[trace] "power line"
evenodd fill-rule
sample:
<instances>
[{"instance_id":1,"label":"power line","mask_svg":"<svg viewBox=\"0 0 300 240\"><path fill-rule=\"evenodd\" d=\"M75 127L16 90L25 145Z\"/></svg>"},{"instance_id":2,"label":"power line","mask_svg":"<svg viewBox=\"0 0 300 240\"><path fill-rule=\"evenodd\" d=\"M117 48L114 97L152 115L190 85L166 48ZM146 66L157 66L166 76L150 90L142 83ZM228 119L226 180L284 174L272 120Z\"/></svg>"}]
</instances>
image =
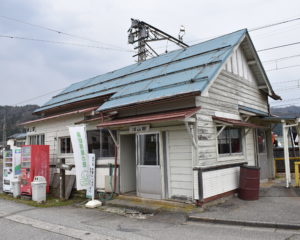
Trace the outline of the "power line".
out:
<instances>
[{"instance_id":1,"label":"power line","mask_svg":"<svg viewBox=\"0 0 300 240\"><path fill-rule=\"evenodd\" d=\"M260 26L252 28L251 28L247 31L252 32L257 31L263 29L272 27L283 24L291 22L300 20L300 17L295 18L291 19L278 22L270 24ZM187 41L187 43L191 43L204 40L215 38L224 35L222 34L218 35L216 35L204 38L194 39L196 40Z\"/></svg>"},{"instance_id":2,"label":"power line","mask_svg":"<svg viewBox=\"0 0 300 240\"><path fill-rule=\"evenodd\" d=\"M272 83L272 85L281 84L285 84L289 82L297 82L295 81L299 82L300 81L300 77L299 79L296 79L282 82L276 82Z\"/></svg>"},{"instance_id":3,"label":"power line","mask_svg":"<svg viewBox=\"0 0 300 240\"><path fill-rule=\"evenodd\" d=\"M268 60L264 61L262 61L262 63L275 62L284 60L292 58L300 57L300 54L296 54L298 55L293 55L279 58L275 59Z\"/></svg>"},{"instance_id":4,"label":"power line","mask_svg":"<svg viewBox=\"0 0 300 240\"><path fill-rule=\"evenodd\" d=\"M64 32L63 31L51 28L40 25L27 22L17 19L1 15L0 14L0 18L1 18L12 21L27 25L38 28L46 30L57 33L57 34L64 35L71 37L93 42L119 49L124 49L122 50L126 49L115 45L102 42L97 40L93 40L88 38L77 35Z\"/></svg>"},{"instance_id":5,"label":"power line","mask_svg":"<svg viewBox=\"0 0 300 240\"><path fill-rule=\"evenodd\" d=\"M54 90L46 93L42 95L37 96L29 99L22 100L22 101L15 104L14 105L16 106L24 103L29 102L33 100L38 99L40 98L48 95L62 90L66 88L62 88L60 89Z\"/></svg>"},{"instance_id":6,"label":"power line","mask_svg":"<svg viewBox=\"0 0 300 240\"><path fill-rule=\"evenodd\" d=\"M272 27L283 24L291 22L300 20L300 17L296 17L298 18L295 18L283 21L270 24L269 24L262 26L250 29L249 28L249 32L251 32L267 28Z\"/></svg>"},{"instance_id":7,"label":"power line","mask_svg":"<svg viewBox=\"0 0 300 240\"><path fill-rule=\"evenodd\" d=\"M264 49L257 50L257 52L269 51L270 50L281 48L291 46L300 44L300 42L295 42L293 43L292 43L281 45L276 46Z\"/></svg>"},{"instance_id":8,"label":"power line","mask_svg":"<svg viewBox=\"0 0 300 240\"><path fill-rule=\"evenodd\" d=\"M266 70L266 72L276 71L279 70L291 68L300 67L300 64L296 65L292 65L284 67L282 67L278 68L278 67L271 69Z\"/></svg>"},{"instance_id":9,"label":"power line","mask_svg":"<svg viewBox=\"0 0 300 240\"><path fill-rule=\"evenodd\" d=\"M109 50L125 52L134 52L130 50L115 49L115 48L96 46L92 45L88 45L77 43L70 42L56 41L41 39L24 37L7 35L0 35L0 38L16 39L20 40L35 41L45 43L57 44L70 45L81 47L96 48L105 50Z\"/></svg>"}]
</instances>

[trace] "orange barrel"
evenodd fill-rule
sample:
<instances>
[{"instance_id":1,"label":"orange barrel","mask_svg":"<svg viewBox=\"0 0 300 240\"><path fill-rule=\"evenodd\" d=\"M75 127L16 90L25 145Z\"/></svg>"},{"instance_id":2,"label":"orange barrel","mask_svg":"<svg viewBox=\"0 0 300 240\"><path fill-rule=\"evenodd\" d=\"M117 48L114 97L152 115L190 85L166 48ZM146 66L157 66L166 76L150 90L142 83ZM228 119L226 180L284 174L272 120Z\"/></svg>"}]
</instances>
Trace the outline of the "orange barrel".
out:
<instances>
[{"instance_id":1,"label":"orange barrel","mask_svg":"<svg viewBox=\"0 0 300 240\"><path fill-rule=\"evenodd\" d=\"M260 169L259 167L245 166L241 166L240 169L240 175L239 190L238 195L240 199L247 200L257 200L259 199L259 195L260 175Z\"/></svg>"}]
</instances>

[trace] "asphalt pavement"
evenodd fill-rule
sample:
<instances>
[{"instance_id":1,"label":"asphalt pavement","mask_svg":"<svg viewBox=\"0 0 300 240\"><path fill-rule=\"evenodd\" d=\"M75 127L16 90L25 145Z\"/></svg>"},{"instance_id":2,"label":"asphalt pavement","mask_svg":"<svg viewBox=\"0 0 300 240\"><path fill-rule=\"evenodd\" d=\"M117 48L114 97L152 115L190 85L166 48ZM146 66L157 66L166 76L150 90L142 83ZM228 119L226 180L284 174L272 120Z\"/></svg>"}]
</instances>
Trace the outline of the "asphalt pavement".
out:
<instances>
[{"instance_id":1,"label":"asphalt pavement","mask_svg":"<svg viewBox=\"0 0 300 240\"><path fill-rule=\"evenodd\" d=\"M300 212L299 208L300 204L300 198L299 189L294 188L292 187L288 189L284 187L284 183L277 181L267 183L261 186L259 200L249 201L242 200L237 197L235 197L221 204L208 208L204 212L191 214L189 217L190 220L205 222L224 224L228 224L246 226L269 227L273 228L294 229L300 230Z\"/></svg>"},{"instance_id":2,"label":"asphalt pavement","mask_svg":"<svg viewBox=\"0 0 300 240\"><path fill-rule=\"evenodd\" d=\"M279 240L288 239L293 240L300 239L300 232L293 230L284 230L269 228L258 228L238 226L233 226L187 222L185 214L173 212L162 212L155 215L149 215L144 218L131 216L120 215L118 209L103 208L101 209L87 209L80 207L71 206L67 207L43 208L36 208L6 200L0 199L0 223L1 239L82 239L86 240L97 239L113 240L128 239L132 240L137 239L141 240L158 239L165 239L180 240L185 239L228 240L246 239Z\"/></svg>"}]
</instances>

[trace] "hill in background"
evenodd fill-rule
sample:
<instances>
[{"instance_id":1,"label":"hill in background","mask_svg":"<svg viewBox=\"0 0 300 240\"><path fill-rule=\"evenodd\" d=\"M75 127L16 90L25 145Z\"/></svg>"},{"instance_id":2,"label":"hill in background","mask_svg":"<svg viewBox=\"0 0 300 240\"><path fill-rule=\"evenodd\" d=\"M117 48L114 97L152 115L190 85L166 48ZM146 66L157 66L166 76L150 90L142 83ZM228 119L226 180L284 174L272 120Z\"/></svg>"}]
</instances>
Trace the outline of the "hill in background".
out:
<instances>
[{"instance_id":1,"label":"hill in background","mask_svg":"<svg viewBox=\"0 0 300 240\"><path fill-rule=\"evenodd\" d=\"M273 115L285 117L300 117L300 107L298 106L288 106L290 107L278 108L271 108L271 112Z\"/></svg>"},{"instance_id":2,"label":"hill in background","mask_svg":"<svg viewBox=\"0 0 300 240\"><path fill-rule=\"evenodd\" d=\"M36 116L32 115L32 113L35 109L39 107L38 105L26 105L24 106L0 106L0 142L2 142L3 133L3 129L4 115L6 115L6 136L8 137L16 133L21 133L26 131L23 128L18 126L18 124L27 121L32 120L37 118Z\"/></svg>"}]
</instances>

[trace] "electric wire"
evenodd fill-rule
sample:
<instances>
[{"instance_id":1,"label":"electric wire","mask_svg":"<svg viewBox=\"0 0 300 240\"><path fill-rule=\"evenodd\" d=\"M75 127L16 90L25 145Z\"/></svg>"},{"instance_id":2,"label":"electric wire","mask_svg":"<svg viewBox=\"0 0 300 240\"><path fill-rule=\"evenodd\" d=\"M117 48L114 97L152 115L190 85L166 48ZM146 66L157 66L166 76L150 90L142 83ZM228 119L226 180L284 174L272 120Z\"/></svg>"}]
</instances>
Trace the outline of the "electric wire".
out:
<instances>
[{"instance_id":1,"label":"electric wire","mask_svg":"<svg viewBox=\"0 0 300 240\"><path fill-rule=\"evenodd\" d=\"M40 99L38 98L44 97L50 94L55 93L59 91L61 91L65 89L66 88L59 88L61 89L54 90L43 94L35 97L23 100L17 103L13 104L15 106L25 103L29 102L33 100Z\"/></svg>"},{"instance_id":2,"label":"electric wire","mask_svg":"<svg viewBox=\"0 0 300 240\"><path fill-rule=\"evenodd\" d=\"M257 50L257 52L260 52L267 51L280 48L292 46L300 44L300 42L293 42L295 43L290 43L276 46L268 48Z\"/></svg>"},{"instance_id":3,"label":"electric wire","mask_svg":"<svg viewBox=\"0 0 300 240\"><path fill-rule=\"evenodd\" d=\"M293 55L279 58L275 59L265 60L267 61L262 61L262 63L276 62L289 59L293 58L300 57L300 54L295 54L297 55Z\"/></svg>"},{"instance_id":4,"label":"electric wire","mask_svg":"<svg viewBox=\"0 0 300 240\"><path fill-rule=\"evenodd\" d=\"M249 32L251 32L267 28L272 27L283 24L296 21L300 20L300 17L296 17L298 18L295 18L287 20L274 23L265 25L263 26L258 27L249 29Z\"/></svg>"},{"instance_id":5,"label":"electric wire","mask_svg":"<svg viewBox=\"0 0 300 240\"><path fill-rule=\"evenodd\" d=\"M300 17L296 17L296 18L285 20L269 24L256 27L253 28L249 28L248 32L253 32L264 29L272 27L279 25L285 24L287 23L296 21L300 20ZM187 41L187 43L191 43L195 42L202 41L218 37L223 35L224 34L220 34L218 35L211 36L209 37L201 38L189 41Z\"/></svg>"},{"instance_id":6,"label":"electric wire","mask_svg":"<svg viewBox=\"0 0 300 240\"><path fill-rule=\"evenodd\" d=\"M17 36L7 35L0 35L0 38L16 39L21 40L34 41L44 43L56 44L69 45L80 47L95 48L99 49L116 51L125 52L133 52L135 51L128 50L118 49L107 47L98 46L92 45L86 45L84 44L71 42L57 41L42 39L33 38Z\"/></svg>"},{"instance_id":7,"label":"electric wire","mask_svg":"<svg viewBox=\"0 0 300 240\"><path fill-rule=\"evenodd\" d=\"M300 67L300 64L296 64L298 65L293 65L282 67L278 67L270 69L264 70L267 72L277 71L280 70L292 68Z\"/></svg>"},{"instance_id":8,"label":"electric wire","mask_svg":"<svg viewBox=\"0 0 300 240\"><path fill-rule=\"evenodd\" d=\"M77 35L69 33L63 32L63 31L52 28L47 27L40 25L27 22L17 19L1 15L0 14L0 18L6 19L7 20L16 22L34 27L46 30L57 33L57 34L64 35L75 38L92 42L98 43L100 44L109 46L113 48L127 50L127 49L117 46L116 46L112 44L105 43L100 41L91 39Z\"/></svg>"}]
</instances>

